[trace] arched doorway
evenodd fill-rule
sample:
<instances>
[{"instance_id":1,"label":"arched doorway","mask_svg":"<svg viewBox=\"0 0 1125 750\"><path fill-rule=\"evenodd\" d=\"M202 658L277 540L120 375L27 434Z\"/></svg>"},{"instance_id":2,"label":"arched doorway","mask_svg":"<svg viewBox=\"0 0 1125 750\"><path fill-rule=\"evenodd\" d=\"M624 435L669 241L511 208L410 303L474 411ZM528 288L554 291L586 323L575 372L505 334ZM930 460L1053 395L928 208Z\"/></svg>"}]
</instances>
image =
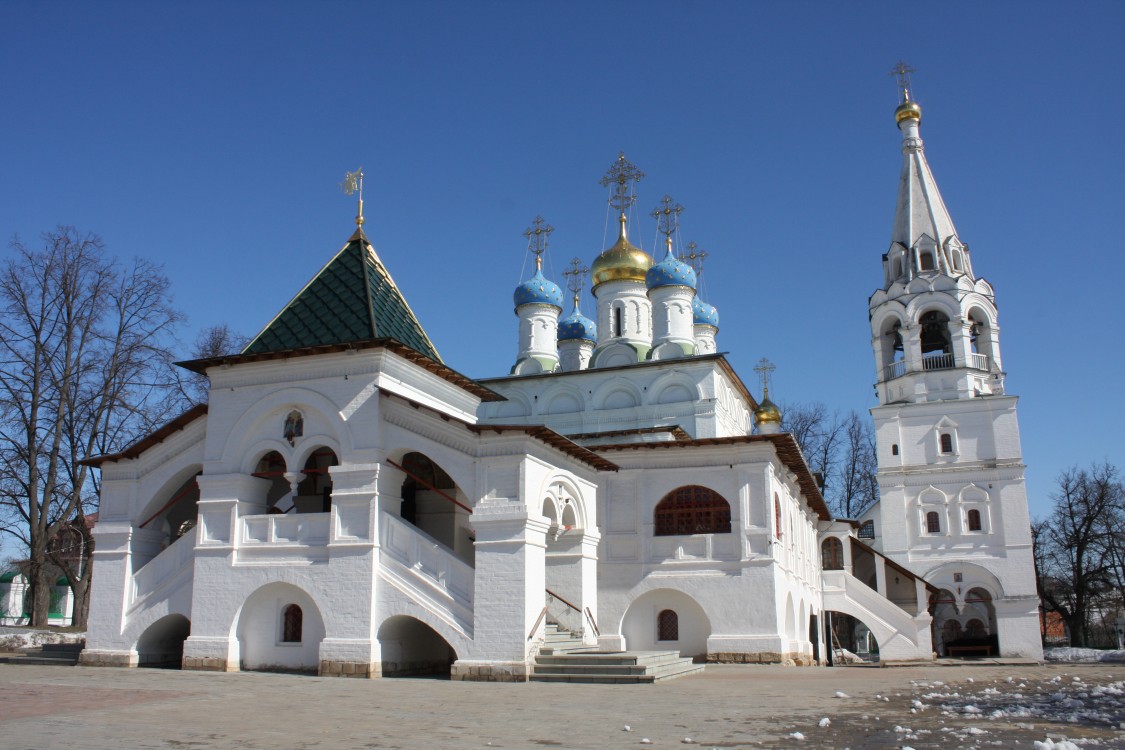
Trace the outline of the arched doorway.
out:
<instances>
[{"instance_id":1,"label":"arched doorway","mask_svg":"<svg viewBox=\"0 0 1125 750\"><path fill-rule=\"evenodd\" d=\"M576 488L567 481L557 480L548 486L542 501L542 513L551 523L545 535L545 577L547 620L591 643L599 634L596 622L597 599L596 588L596 538L586 534L586 512Z\"/></svg>"},{"instance_id":2,"label":"arched doorway","mask_svg":"<svg viewBox=\"0 0 1125 750\"><path fill-rule=\"evenodd\" d=\"M312 452L305 461L293 505L297 513L328 513L331 508L332 481L329 469L340 464L338 458L332 449L325 447L319 447Z\"/></svg>"},{"instance_id":3,"label":"arched doorway","mask_svg":"<svg viewBox=\"0 0 1125 750\"><path fill-rule=\"evenodd\" d=\"M381 672L383 677L432 676L449 676L451 667L458 657L452 646L431 627L417 619L406 615L396 615L385 620L380 627L377 635L381 651Z\"/></svg>"},{"instance_id":4,"label":"arched doorway","mask_svg":"<svg viewBox=\"0 0 1125 750\"><path fill-rule=\"evenodd\" d=\"M270 451L260 458L252 475L256 477L269 480L270 484L266 492L266 513L284 513L293 509L293 504L291 500L292 489L289 480L285 475L287 471L286 461L278 451Z\"/></svg>"},{"instance_id":5,"label":"arched doorway","mask_svg":"<svg viewBox=\"0 0 1125 750\"><path fill-rule=\"evenodd\" d=\"M406 475L401 488L400 516L456 553L459 558L472 566L474 559L474 537L469 520L470 516L468 498L456 485L450 476L440 465L421 452L407 452L400 461L401 469Z\"/></svg>"},{"instance_id":6,"label":"arched doorway","mask_svg":"<svg viewBox=\"0 0 1125 750\"><path fill-rule=\"evenodd\" d=\"M325 626L318 608L312 598L303 590L290 584L277 582L265 585L254 592L242 606L234 629L238 644L238 656L241 669L249 671L271 671L313 673L318 672L320 643L325 636Z\"/></svg>"},{"instance_id":7,"label":"arched doorway","mask_svg":"<svg viewBox=\"0 0 1125 750\"><path fill-rule=\"evenodd\" d=\"M138 656L138 666L143 667L168 668L180 668L182 664L184 643L190 633L190 621L185 616L178 614L170 614L156 621L143 632L136 645Z\"/></svg>"},{"instance_id":8,"label":"arched doorway","mask_svg":"<svg viewBox=\"0 0 1125 750\"><path fill-rule=\"evenodd\" d=\"M846 664L861 661L879 661L880 645L871 629L859 619L851 615L837 611L824 612L833 664Z\"/></svg>"}]
</instances>

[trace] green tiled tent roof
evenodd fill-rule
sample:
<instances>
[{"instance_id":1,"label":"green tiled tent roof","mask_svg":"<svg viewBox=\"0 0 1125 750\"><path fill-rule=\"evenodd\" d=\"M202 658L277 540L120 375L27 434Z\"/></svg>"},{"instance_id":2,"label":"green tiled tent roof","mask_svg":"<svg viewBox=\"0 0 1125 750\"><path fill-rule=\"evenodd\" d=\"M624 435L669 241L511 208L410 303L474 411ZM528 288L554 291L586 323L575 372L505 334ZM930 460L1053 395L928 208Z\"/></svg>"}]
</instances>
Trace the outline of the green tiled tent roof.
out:
<instances>
[{"instance_id":1,"label":"green tiled tent roof","mask_svg":"<svg viewBox=\"0 0 1125 750\"><path fill-rule=\"evenodd\" d=\"M243 354L255 354L329 344L340 344L377 338L390 337L440 363L441 358L411 309L361 230L357 230L342 249L289 303L244 350Z\"/></svg>"}]
</instances>

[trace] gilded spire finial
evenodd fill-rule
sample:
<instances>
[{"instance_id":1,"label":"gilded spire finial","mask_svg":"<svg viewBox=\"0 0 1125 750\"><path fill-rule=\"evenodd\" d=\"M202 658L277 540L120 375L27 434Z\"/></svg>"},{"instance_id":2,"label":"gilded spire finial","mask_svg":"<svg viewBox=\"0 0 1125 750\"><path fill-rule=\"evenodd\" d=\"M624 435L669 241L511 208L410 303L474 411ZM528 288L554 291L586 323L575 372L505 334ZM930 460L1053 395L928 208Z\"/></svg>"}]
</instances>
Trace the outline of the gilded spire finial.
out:
<instances>
[{"instance_id":1,"label":"gilded spire finial","mask_svg":"<svg viewBox=\"0 0 1125 750\"><path fill-rule=\"evenodd\" d=\"M623 217L628 209L635 203L636 197L631 184L643 180L644 174L626 159L623 152L619 152L618 158L599 182L603 187L612 187L612 193L608 201L610 206L616 209Z\"/></svg>"},{"instance_id":2,"label":"gilded spire finial","mask_svg":"<svg viewBox=\"0 0 1125 750\"><path fill-rule=\"evenodd\" d=\"M355 220L358 227L362 227L364 222L363 211L363 166L354 172L346 172L345 179L340 185L342 191L348 196L358 193L358 206L357 215Z\"/></svg>"},{"instance_id":3,"label":"gilded spire finial","mask_svg":"<svg viewBox=\"0 0 1125 750\"><path fill-rule=\"evenodd\" d=\"M685 208L676 202L670 195L666 194L661 200L661 205L651 212L650 216L657 220L658 231L665 235L665 242L668 256L671 256L673 243L672 235L676 233L679 227L679 216Z\"/></svg>"},{"instance_id":4,"label":"gilded spire finial","mask_svg":"<svg viewBox=\"0 0 1125 750\"><path fill-rule=\"evenodd\" d=\"M921 117L921 107L912 99L911 90L911 75L916 70L900 60L890 71L890 75L896 77L902 100L895 111L896 123L902 128L902 123L907 120L912 120L916 126ZM908 138L917 138L917 130L908 128L905 133ZM921 146L919 140L917 145Z\"/></svg>"},{"instance_id":5,"label":"gilded spire finial","mask_svg":"<svg viewBox=\"0 0 1125 750\"><path fill-rule=\"evenodd\" d=\"M536 216L532 223L532 227L530 227L522 234L528 241L528 250L536 255L536 269L541 271L542 265L542 255L547 251L549 235L554 231L553 227L545 222L542 216Z\"/></svg>"},{"instance_id":6,"label":"gilded spire finial","mask_svg":"<svg viewBox=\"0 0 1125 750\"><path fill-rule=\"evenodd\" d=\"M706 251L698 249L697 244L693 241L689 241L686 246L689 253L684 257L696 272L697 278L702 275L704 267L704 261L709 255Z\"/></svg>"},{"instance_id":7,"label":"gilded spire finial","mask_svg":"<svg viewBox=\"0 0 1125 750\"><path fill-rule=\"evenodd\" d=\"M568 268L562 272L566 279L566 285L568 290L572 292L573 298L574 310L578 309L580 293L584 287L586 277L590 271L589 267L583 265L580 258L576 257L571 260Z\"/></svg>"},{"instance_id":8,"label":"gilded spire finial","mask_svg":"<svg viewBox=\"0 0 1125 750\"><path fill-rule=\"evenodd\" d=\"M758 373L760 382L763 389L763 399L768 399L768 391L773 372L776 370L776 366L766 358L762 357L759 361L758 365L752 369Z\"/></svg>"}]
</instances>

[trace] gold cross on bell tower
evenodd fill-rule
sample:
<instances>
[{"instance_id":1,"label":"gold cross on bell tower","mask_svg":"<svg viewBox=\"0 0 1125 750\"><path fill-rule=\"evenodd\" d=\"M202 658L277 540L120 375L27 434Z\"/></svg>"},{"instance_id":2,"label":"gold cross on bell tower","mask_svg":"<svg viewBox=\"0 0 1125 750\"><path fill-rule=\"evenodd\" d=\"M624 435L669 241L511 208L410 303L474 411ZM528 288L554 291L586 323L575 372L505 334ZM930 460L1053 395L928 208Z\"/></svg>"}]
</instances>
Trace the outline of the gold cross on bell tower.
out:
<instances>
[{"instance_id":1,"label":"gold cross on bell tower","mask_svg":"<svg viewBox=\"0 0 1125 750\"><path fill-rule=\"evenodd\" d=\"M684 257L694 269L698 278L702 275L704 266L704 261L709 255L706 251L698 249L698 245L693 241L689 241L686 246L688 253Z\"/></svg>"},{"instance_id":2,"label":"gold cross on bell tower","mask_svg":"<svg viewBox=\"0 0 1125 750\"><path fill-rule=\"evenodd\" d=\"M672 235L676 233L679 227L679 216L685 208L677 202L669 195L665 194L659 206L650 213L651 217L657 220L658 231L665 236L665 242L669 255L672 251Z\"/></svg>"},{"instance_id":3,"label":"gold cross on bell tower","mask_svg":"<svg viewBox=\"0 0 1125 750\"><path fill-rule=\"evenodd\" d=\"M902 95L903 101L910 101L911 74L916 70L901 60L891 69L889 74L896 77L898 87Z\"/></svg>"}]
</instances>

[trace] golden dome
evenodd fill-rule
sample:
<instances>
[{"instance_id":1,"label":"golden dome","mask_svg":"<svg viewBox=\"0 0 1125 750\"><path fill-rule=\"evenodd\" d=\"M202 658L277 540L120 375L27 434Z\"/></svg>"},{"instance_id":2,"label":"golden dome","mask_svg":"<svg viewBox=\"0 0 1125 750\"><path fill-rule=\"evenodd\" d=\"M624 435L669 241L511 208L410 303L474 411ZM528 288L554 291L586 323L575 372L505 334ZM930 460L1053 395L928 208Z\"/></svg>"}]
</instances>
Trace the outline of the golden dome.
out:
<instances>
[{"instance_id":1,"label":"golden dome","mask_svg":"<svg viewBox=\"0 0 1125 750\"><path fill-rule=\"evenodd\" d=\"M626 218L623 213L619 218L620 226L619 238L616 243L597 257L591 267L591 277L594 288L603 283L619 280L632 280L644 283L647 271L653 264L653 258L627 241L625 228Z\"/></svg>"},{"instance_id":2,"label":"golden dome","mask_svg":"<svg viewBox=\"0 0 1125 750\"><path fill-rule=\"evenodd\" d=\"M920 121L921 117L921 107L915 102L907 99L895 109L895 116L896 124L899 124L908 119L912 119Z\"/></svg>"},{"instance_id":3,"label":"golden dome","mask_svg":"<svg viewBox=\"0 0 1125 750\"><path fill-rule=\"evenodd\" d=\"M754 421L756 425L767 424L776 424L780 425L782 421L782 415L778 407L765 395L757 410L754 411Z\"/></svg>"}]
</instances>

